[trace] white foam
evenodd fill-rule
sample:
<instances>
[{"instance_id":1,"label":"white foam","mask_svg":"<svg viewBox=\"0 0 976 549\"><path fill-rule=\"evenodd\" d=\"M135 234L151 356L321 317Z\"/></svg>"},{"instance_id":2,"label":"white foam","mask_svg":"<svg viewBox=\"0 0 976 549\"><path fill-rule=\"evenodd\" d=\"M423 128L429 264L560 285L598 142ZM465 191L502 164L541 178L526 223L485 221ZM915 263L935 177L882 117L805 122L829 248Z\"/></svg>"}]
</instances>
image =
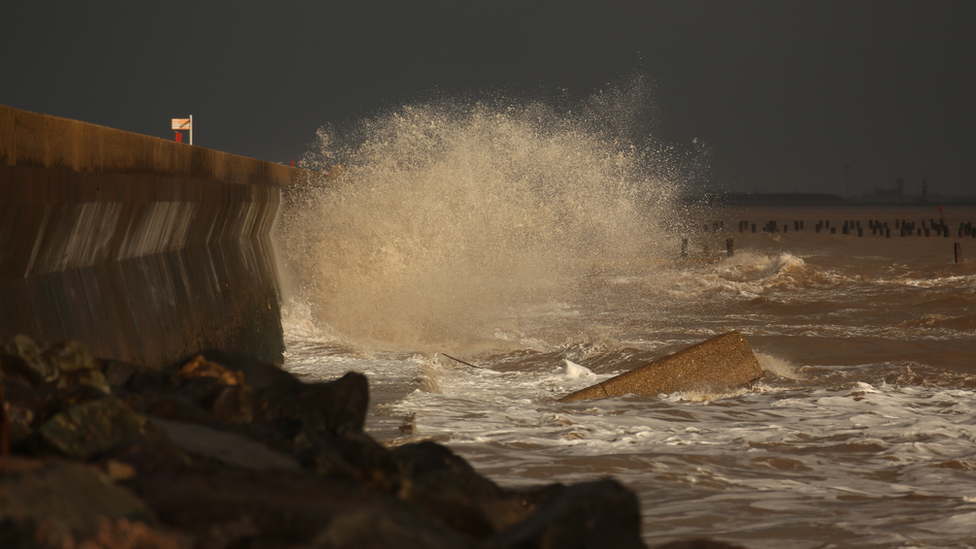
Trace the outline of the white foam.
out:
<instances>
[{"instance_id":1,"label":"white foam","mask_svg":"<svg viewBox=\"0 0 976 549\"><path fill-rule=\"evenodd\" d=\"M565 377L569 379L575 379L581 377L594 377L595 375L592 371L585 367L575 363L567 359L564 359L565 365Z\"/></svg>"},{"instance_id":2,"label":"white foam","mask_svg":"<svg viewBox=\"0 0 976 549\"><path fill-rule=\"evenodd\" d=\"M796 380L800 380L804 377L798 373L788 361L762 352L754 352L761 368L765 371L779 377Z\"/></svg>"}]
</instances>

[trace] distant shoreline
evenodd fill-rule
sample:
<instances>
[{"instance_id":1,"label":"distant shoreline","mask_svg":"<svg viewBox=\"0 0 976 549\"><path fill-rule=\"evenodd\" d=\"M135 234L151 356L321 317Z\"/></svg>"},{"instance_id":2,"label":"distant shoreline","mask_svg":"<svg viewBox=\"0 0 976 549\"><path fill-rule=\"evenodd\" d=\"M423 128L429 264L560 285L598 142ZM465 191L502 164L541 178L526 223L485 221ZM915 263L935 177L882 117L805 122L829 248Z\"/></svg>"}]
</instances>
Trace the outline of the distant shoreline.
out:
<instances>
[{"instance_id":1,"label":"distant shoreline","mask_svg":"<svg viewBox=\"0 0 976 549\"><path fill-rule=\"evenodd\" d=\"M715 206L897 206L901 207L912 206L957 205L976 205L976 197L956 197L934 196L922 201L920 197L903 196L896 200L872 199L868 197L854 198L849 200L837 195L826 193L800 193L707 193L682 197L682 203Z\"/></svg>"}]
</instances>

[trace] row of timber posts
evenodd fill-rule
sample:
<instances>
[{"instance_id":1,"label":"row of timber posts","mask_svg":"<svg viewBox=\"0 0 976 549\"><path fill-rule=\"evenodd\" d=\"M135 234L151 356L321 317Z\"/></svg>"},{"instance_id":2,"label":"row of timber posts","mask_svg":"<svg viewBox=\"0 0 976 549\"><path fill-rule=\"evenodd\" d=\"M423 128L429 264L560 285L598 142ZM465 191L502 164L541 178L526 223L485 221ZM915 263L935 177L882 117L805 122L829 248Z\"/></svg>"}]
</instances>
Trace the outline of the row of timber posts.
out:
<instances>
[{"instance_id":1,"label":"row of timber posts","mask_svg":"<svg viewBox=\"0 0 976 549\"><path fill-rule=\"evenodd\" d=\"M899 219L894 220L894 228L902 237L917 236L930 237L932 234L946 238L950 237L950 228L944 221L930 218L927 224L925 219L918 222ZM892 228L889 223L870 218L866 224L872 235L891 238ZM845 220L841 227L841 233L845 235L856 233L860 237L864 237L865 229L861 221ZM956 232L958 238L969 237L976 239L976 231L972 222L960 222ZM738 233L757 233L757 224L744 220L739 220L738 225ZM815 232L828 231L832 234L837 234L837 226L831 227L830 220L821 220L814 227ZM771 219L761 229L763 233L775 233L780 231L779 222ZM710 225L704 224L705 232L720 232L724 230L724 221L715 221ZM956 264L962 260L961 243L954 243L954 257ZM726 238L727 257L732 257L734 253L734 238ZM681 252L682 257L688 257L688 238L683 238ZM793 220L793 230L798 232L804 229L804 222L800 220ZM789 224L782 224L782 233L789 232Z\"/></svg>"},{"instance_id":2,"label":"row of timber posts","mask_svg":"<svg viewBox=\"0 0 976 549\"><path fill-rule=\"evenodd\" d=\"M949 238L951 232L950 228L944 221L932 219L918 222L901 219L895 220L893 229L888 222L883 222L879 220L869 219L867 223L867 229L863 226L861 221L845 220L840 228L841 234L847 235L856 234L860 237L864 237L866 230L871 230L873 236L891 237L893 230L902 237L915 236L924 236L929 237L933 235ZM771 220L761 227L761 233L789 232L789 224L783 224L781 228L777 220ZM976 238L976 232L972 222L960 223L956 232L959 238L967 237ZM838 228L831 225L830 220L821 220L814 227L815 232L827 231L831 234L836 234ZM757 224L744 220L739 220L738 225L738 233L757 232ZM721 232L724 223L716 221L710 226L705 224L706 232ZM800 220L793 220L793 230L798 232L804 229L804 222Z\"/></svg>"}]
</instances>

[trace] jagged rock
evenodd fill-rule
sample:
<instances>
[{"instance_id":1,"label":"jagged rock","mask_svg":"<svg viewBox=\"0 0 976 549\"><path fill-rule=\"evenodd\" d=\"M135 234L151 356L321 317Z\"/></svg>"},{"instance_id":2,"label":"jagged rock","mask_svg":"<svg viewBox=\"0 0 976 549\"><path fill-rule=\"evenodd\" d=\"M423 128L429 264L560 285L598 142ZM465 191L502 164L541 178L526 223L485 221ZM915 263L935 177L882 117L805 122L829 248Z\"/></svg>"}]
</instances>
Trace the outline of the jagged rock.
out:
<instances>
[{"instance_id":1,"label":"jagged rock","mask_svg":"<svg viewBox=\"0 0 976 549\"><path fill-rule=\"evenodd\" d=\"M577 484L566 487L540 504L536 512L523 521L489 538L489 545L499 548L538 549L590 548L642 549L646 547L640 539L640 510L636 495L616 481L610 479Z\"/></svg>"},{"instance_id":2,"label":"jagged rock","mask_svg":"<svg viewBox=\"0 0 976 549\"><path fill-rule=\"evenodd\" d=\"M166 372L147 368L139 368L129 375L125 383L120 386L116 389L116 393L123 392L129 395L133 395L143 399L150 399L153 397L174 392L179 388L179 384L170 382L170 376Z\"/></svg>"},{"instance_id":3,"label":"jagged rock","mask_svg":"<svg viewBox=\"0 0 976 549\"><path fill-rule=\"evenodd\" d=\"M364 488L390 494L396 493L399 489L401 481L399 469L389 450L364 433L349 433L339 437L334 437L327 431L301 430L294 439L294 454L305 468L321 476L354 480L363 484Z\"/></svg>"},{"instance_id":4,"label":"jagged rock","mask_svg":"<svg viewBox=\"0 0 976 549\"><path fill-rule=\"evenodd\" d=\"M15 335L5 343L0 354L0 362L5 370L28 381L35 386L47 383L56 383L59 388L72 387L81 384L92 386L106 393L111 391L101 371L101 365L95 360L86 346L78 340L69 340L53 344L43 348L26 335Z\"/></svg>"},{"instance_id":5,"label":"jagged rock","mask_svg":"<svg viewBox=\"0 0 976 549\"><path fill-rule=\"evenodd\" d=\"M152 444L173 445L167 436L144 417L134 412L120 400L114 397L108 397L97 400L92 400L68 407L47 419L36 432L43 448L49 449L61 455L77 459L86 460L117 447L130 443L143 441Z\"/></svg>"},{"instance_id":6,"label":"jagged rock","mask_svg":"<svg viewBox=\"0 0 976 549\"><path fill-rule=\"evenodd\" d=\"M301 460L321 474L351 475L355 479L363 482L371 489L392 493L398 491L401 481L399 468L390 451L363 432L369 399L368 382L362 374L349 372L337 380L301 386L296 398L274 401L266 398L260 407L278 419L275 423L283 433L297 428L294 450Z\"/></svg>"},{"instance_id":7,"label":"jagged rock","mask_svg":"<svg viewBox=\"0 0 976 549\"><path fill-rule=\"evenodd\" d=\"M560 493L565 487L561 484L551 484L516 490L504 490L504 497L498 500L482 502L482 507L485 511L486 516L492 523L496 531L502 531L527 518L538 509L539 505Z\"/></svg>"},{"instance_id":8,"label":"jagged rock","mask_svg":"<svg viewBox=\"0 0 976 549\"><path fill-rule=\"evenodd\" d=\"M15 373L6 386L13 399L7 408L21 414L18 449L62 455L94 463L106 473L96 478L119 478L119 485L133 490L161 522L118 513L88 517L85 532L61 528L50 543L107 548L137 540L144 548L185 549L190 545L218 549L389 547L485 549L579 547L639 547L640 518L635 495L615 482L605 481L568 486L552 485L517 491L501 489L444 446L429 441L387 449L363 431L369 403L369 384L362 374L349 373L331 382L306 384L279 368L233 353L207 350L159 371L118 362L88 360L83 349L71 343L43 348L21 339L15 361L5 344L2 370ZM27 520L7 520L0 514L0 547L7 547L5 536L36 536L36 524ZM56 511L60 485L53 481L54 495L43 503ZM3 486L6 477L0 473L0 513L5 509ZM159 523L184 532L182 537L160 530Z\"/></svg>"},{"instance_id":9,"label":"jagged rock","mask_svg":"<svg viewBox=\"0 0 976 549\"><path fill-rule=\"evenodd\" d=\"M138 370L125 376L126 382L117 388L118 395L136 410L153 416L237 433L292 456L305 467L320 474L350 478L364 482L371 489L395 493L399 485L399 470L389 451L362 432L369 403L368 383L362 374L351 373L331 382L307 384L274 366L232 353L205 351L186 360L178 362L160 373Z\"/></svg>"},{"instance_id":10,"label":"jagged rock","mask_svg":"<svg viewBox=\"0 0 976 549\"><path fill-rule=\"evenodd\" d=\"M176 376L172 376L167 382L167 386L171 389L173 393L178 394L186 398L193 403L206 409L209 409L216 397L223 388L228 386L223 381L215 377L204 376L189 378L184 378Z\"/></svg>"},{"instance_id":11,"label":"jagged rock","mask_svg":"<svg viewBox=\"0 0 976 549\"><path fill-rule=\"evenodd\" d=\"M176 445L189 454L209 458L239 467L260 471L276 469L298 471L302 469L295 460L288 456L270 449L241 435L192 424L154 418L150 421L161 429Z\"/></svg>"},{"instance_id":12,"label":"jagged rock","mask_svg":"<svg viewBox=\"0 0 976 549\"><path fill-rule=\"evenodd\" d=\"M58 387L68 387L82 385L91 386L109 394L111 390L102 372L97 369L85 369L75 371L68 373L63 372L58 380Z\"/></svg>"},{"instance_id":13,"label":"jagged rock","mask_svg":"<svg viewBox=\"0 0 976 549\"><path fill-rule=\"evenodd\" d=\"M59 374L57 370L49 365L42 357L42 350L39 345L26 335L19 334L12 337L4 343L0 352L0 363L8 378L21 376L35 386L56 380Z\"/></svg>"},{"instance_id":14,"label":"jagged rock","mask_svg":"<svg viewBox=\"0 0 976 549\"><path fill-rule=\"evenodd\" d=\"M134 374L141 369L139 366L116 360L109 359L105 360L101 360L101 369L110 387L115 388L124 386Z\"/></svg>"},{"instance_id":15,"label":"jagged rock","mask_svg":"<svg viewBox=\"0 0 976 549\"><path fill-rule=\"evenodd\" d=\"M541 503L562 493L565 487L557 484L516 491L503 489L490 480L478 474L471 465L444 446L428 441L399 446L391 450L400 466L404 478L399 497L420 507L428 514L437 517L457 530L475 538L483 538L518 523L532 514Z\"/></svg>"},{"instance_id":16,"label":"jagged rock","mask_svg":"<svg viewBox=\"0 0 976 549\"><path fill-rule=\"evenodd\" d=\"M10 446L10 422L7 414L8 406L4 397L4 389L2 369L0 369L0 456L5 457L9 454Z\"/></svg>"},{"instance_id":17,"label":"jagged rock","mask_svg":"<svg viewBox=\"0 0 976 549\"><path fill-rule=\"evenodd\" d=\"M190 360L196 360L200 357L207 362L218 365L223 369L242 375L245 383L259 393L271 390L286 391L293 389L301 385L300 381L289 373L276 366L258 360L245 354L213 349L203 351L188 360L181 361L168 370L181 370Z\"/></svg>"},{"instance_id":18,"label":"jagged rock","mask_svg":"<svg viewBox=\"0 0 976 549\"><path fill-rule=\"evenodd\" d=\"M477 474L469 464L446 447L428 441L403 445L393 449L392 453L399 464L404 476L400 497L417 505L428 513L439 518L457 530L475 538L484 538L494 533L495 528L482 505L502 499L502 490L491 481Z\"/></svg>"},{"instance_id":19,"label":"jagged rock","mask_svg":"<svg viewBox=\"0 0 976 549\"><path fill-rule=\"evenodd\" d=\"M167 416L166 408L159 405L160 401L168 401L171 409L175 399L180 399L225 421L244 424L251 423L254 418L254 391L247 385L244 374L207 359L201 354L161 372L137 371L130 373L120 372L126 381L118 388L135 409L147 411L154 408L157 415ZM200 413L192 413L195 418L179 417L171 418L186 421L204 421Z\"/></svg>"},{"instance_id":20,"label":"jagged rock","mask_svg":"<svg viewBox=\"0 0 976 549\"><path fill-rule=\"evenodd\" d=\"M108 478L90 467L54 460L35 460L15 457L0 460L0 547L60 548L67 547L138 547L164 549L189 549L191 540L180 534L162 530L154 513L140 500L129 491L113 484ZM130 545L112 544L126 539ZM131 545L138 540L142 545Z\"/></svg>"},{"instance_id":21,"label":"jagged rock","mask_svg":"<svg viewBox=\"0 0 976 549\"><path fill-rule=\"evenodd\" d=\"M301 433L294 439L295 455L305 469L313 472L322 477L360 479L364 477L363 472L347 460L340 452L336 445L319 439L309 440L305 433Z\"/></svg>"},{"instance_id":22,"label":"jagged rock","mask_svg":"<svg viewBox=\"0 0 976 549\"><path fill-rule=\"evenodd\" d=\"M160 418L181 422L198 424L220 429L227 429L227 424L211 413L198 406L183 396L178 394L164 395L150 399L144 399L132 398L130 406L137 412Z\"/></svg>"},{"instance_id":23,"label":"jagged rock","mask_svg":"<svg viewBox=\"0 0 976 549\"><path fill-rule=\"evenodd\" d=\"M176 371L174 375L187 378L202 377L208 377L217 379L226 385L244 385L244 374L240 371L231 370L223 366L216 362L209 361L201 354L194 357L185 363Z\"/></svg>"},{"instance_id":24,"label":"jagged rock","mask_svg":"<svg viewBox=\"0 0 976 549\"><path fill-rule=\"evenodd\" d=\"M444 493L471 501L492 501L500 498L503 492L495 483L478 474L470 464L446 447L430 441L423 441L417 443L405 444L391 449L393 454L405 476L411 483L409 488L405 487L405 491L413 493L423 490Z\"/></svg>"},{"instance_id":25,"label":"jagged rock","mask_svg":"<svg viewBox=\"0 0 976 549\"><path fill-rule=\"evenodd\" d=\"M32 427L36 414L44 403L37 393L25 380L13 378L4 378L0 374L0 397L0 412L3 416L0 420L8 449L16 446L28 438L33 431Z\"/></svg>"},{"instance_id":26,"label":"jagged rock","mask_svg":"<svg viewBox=\"0 0 976 549\"><path fill-rule=\"evenodd\" d=\"M696 391L710 393L719 393L743 386L762 377L764 373L751 349L741 333L730 332L692 346L666 357L563 397L558 401L567 402L632 394L639 396L654 397L679 391Z\"/></svg>"},{"instance_id":27,"label":"jagged rock","mask_svg":"<svg viewBox=\"0 0 976 549\"><path fill-rule=\"evenodd\" d=\"M297 430L325 431L332 437L341 437L348 433L362 433L368 408L369 398L368 380L362 374L351 372L334 381L319 383L305 384L290 374L275 366L238 354L214 350L208 350L168 368L162 378L141 373L133 376L127 385L133 391L158 394L178 392L192 402L212 412L217 401L226 410L244 415L237 420L247 423L245 416L250 413L252 421L270 421L298 422L302 426ZM247 392L227 392L226 387L245 387Z\"/></svg>"},{"instance_id":28,"label":"jagged rock","mask_svg":"<svg viewBox=\"0 0 976 549\"><path fill-rule=\"evenodd\" d=\"M368 381L364 375L356 372L349 372L334 381L304 385L291 413L296 419L301 419L307 429L323 429L336 438L346 434L363 432L369 401Z\"/></svg>"},{"instance_id":29,"label":"jagged rock","mask_svg":"<svg viewBox=\"0 0 976 549\"><path fill-rule=\"evenodd\" d=\"M332 444L346 463L350 464L357 472L354 478L363 481L367 488L387 493L395 493L399 491L402 480L400 470L389 449L380 444L365 433L348 433L341 437L334 439Z\"/></svg>"},{"instance_id":30,"label":"jagged rock","mask_svg":"<svg viewBox=\"0 0 976 549\"><path fill-rule=\"evenodd\" d=\"M99 389L88 385L80 385L60 390L50 387L45 387L36 393L43 399L42 404L36 413L35 424L40 425L63 410L90 401L106 398L106 394Z\"/></svg>"},{"instance_id":31,"label":"jagged rock","mask_svg":"<svg viewBox=\"0 0 976 549\"><path fill-rule=\"evenodd\" d=\"M347 549L395 547L401 549L465 549L478 547L473 541L446 529L418 524L415 516L389 512L381 513L359 510L354 510L335 517L326 529L316 535L308 549Z\"/></svg>"},{"instance_id":32,"label":"jagged rock","mask_svg":"<svg viewBox=\"0 0 976 549\"><path fill-rule=\"evenodd\" d=\"M151 528L141 521L133 521L123 518L112 521L101 519L97 522L97 528L93 534L78 545L82 549L190 549L193 545L191 539L182 533L168 532L164 530Z\"/></svg>"},{"instance_id":33,"label":"jagged rock","mask_svg":"<svg viewBox=\"0 0 976 549\"><path fill-rule=\"evenodd\" d=\"M84 370L90 370L98 368L98 364L86 346L82 342L72 339L50 345L43 353L43 358L48 364L57 368L62 374Z\"/></svg>"},{"instance_id":34,"label":"jagged rock","mask_svg":"<svg viewBox=\"0 0 976 549\"><path fill-rule=\"evenodd\" d=\"M207 350L164 370L163 377L140 373L134 376L127 385L128 389L137 392L163 394L177 392L191 402L227 421L246 424L258 419L262 421L274 420L281 416L281 408L286 405L293 406L304 386L297 378L277 367L243 355L215 350Z\"/></svg>"},{"instance_id":35,"label":"jagged rock","mask_svg":"<svg viewBox=\"0 0 976 549\"><path fill-rule=\"evenodd\" d=\"M692 540L682 540L671 542L657 547L654 549L745 549L741 546L735 545L731 545L721 542L705 539L694 539Z\"/></svg>"},{"instance_id":36,"label":"jagged rock","mask_svg":"<svg viewBox=\"0 0 976 549\"><path fill-rule=\"evenodd\" d=\"M157 513L163 523L191 534L197 541L197 546L211 548L246 547L250 548L309 547L335 548L372 547L472 547L472 542L435 520L428 518L392 496L362 489L359 483L320 477L302 472L272 470L260 472L195 465L183 469L177 474L140 474L125 483ZM397 534L405 536L400 544Z\"/></svg>"},{"instance_id":37,"label":"jagged rock","mask_svg":"<svg viewBox=\"0 0 976 549\"><path fill-rule=\"evenodd\" d=\"M251 423L254 418L254 393L248 386L229 386L221 389L214 399L211 409L216 416L224 420L237 423Z\"/></svg>"},{"instance_id":38,"label":"jagged rock","mask_svg":"<svg viewBox=\"0 0 976 549\"><path fill-rule=\"evenodd\" d=\"M139 370L130 376L119 394L137 410L153 416L238 433L294 457L304 467L321 475L349 478L362 482L369 489L393 494L400 488L400 471L390 452L363 432L369 399L368 383L362 374L351 373L331 382L307 384L274 366L238 355L216 351L206 351L166 368L162 376Z\"/></svg>"}]
</instances>

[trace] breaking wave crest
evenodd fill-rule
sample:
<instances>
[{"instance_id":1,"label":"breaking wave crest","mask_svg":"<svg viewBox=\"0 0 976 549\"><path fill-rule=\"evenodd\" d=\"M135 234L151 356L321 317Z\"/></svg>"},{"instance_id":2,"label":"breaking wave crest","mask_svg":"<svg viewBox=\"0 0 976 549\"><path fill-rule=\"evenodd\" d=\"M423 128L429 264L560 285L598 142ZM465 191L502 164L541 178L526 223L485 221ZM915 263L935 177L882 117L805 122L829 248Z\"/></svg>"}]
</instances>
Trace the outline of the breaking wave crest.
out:
<instances>
[{"instance_id":1,"label":"breaking wave crest","mask_svg":"<svg viewBox=\"0 0 976 549\"><path fill-rule=\"evenodd\" d=\"M353 341L380 347L432 350L490 339L485 320L505 308L565 298L577 289L577 281L601 263L652 251L662 245L662 228L675 213L675 199L695 162L675 159L675 151L649 138L636 140L638 115L648 102L646 91L636 84L631 91L603 94L576 109L559 109L540 103L500 99L469 103L447 99L404 107L365 121L342 138L329 128L320 130L318 148L303 161L307 167L343 166L309 185L289 190L275 236L296 293L316 317Z\"/></svg>"},{"instance_id":2,"label":"breaking wave crest","mask_svg":"<svg viewBox=\"0 0 976 549\"><path fill-rule=\"evenodd\" d=\"M723 279L735 283L757 284L767 288L799 289L831 287L844 282L846 277L834 272L810 266L801 258L789 253L782 253L770 256L746 252L718 264L716 268L717 275Z\"/></svg>"},{"instance_id":3,"label":"breaking wave crest","mask_svg":"<svg viewBox=\"0 0 976 549\"><path fill-rule=\"evenodd\" d=\"M740 251L735 256L716 263L677 273L678 278L670 282L675 294L685 299L695 299L705 294L716 293L752 298L774 292L782 294L802 290L833 288L848 281L845 276L835 272L808 265L803 259L790 253L782 253L770 255L748 251Z\"/></svg>"}]
</instances>

